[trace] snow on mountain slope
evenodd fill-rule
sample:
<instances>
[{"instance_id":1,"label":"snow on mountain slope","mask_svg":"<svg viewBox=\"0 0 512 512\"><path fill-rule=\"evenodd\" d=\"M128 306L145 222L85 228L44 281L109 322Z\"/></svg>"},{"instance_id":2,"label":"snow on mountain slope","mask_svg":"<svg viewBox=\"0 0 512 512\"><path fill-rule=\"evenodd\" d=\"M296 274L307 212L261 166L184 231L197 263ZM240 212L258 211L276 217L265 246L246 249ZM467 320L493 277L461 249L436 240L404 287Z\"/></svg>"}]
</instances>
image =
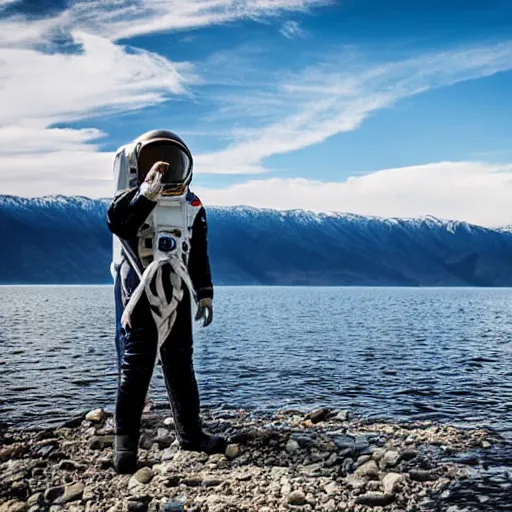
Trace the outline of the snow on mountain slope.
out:
<instances>
[{"instance_id":1,"label":"snow on mountain slope","mask_svg":"<svg viewBox=\"0 0 512 512\"><path fill-rule=\"evenodd\" d=\"M210 251L215 284L368 285L452 286L457 285L512 286L512 231L508 229L490 229L456 221L441 220L430 216L417 219L386 219L339 213L315 213L299 210L279 211L242 207L208 207ZM0 256L0 283L110 283L109 267L111 250L111 237L106 226L105 217L108 200L94 200L82 197L55 196L32 199L0 195L0 235L3 241Z\"/></svg>"}]
</instances>

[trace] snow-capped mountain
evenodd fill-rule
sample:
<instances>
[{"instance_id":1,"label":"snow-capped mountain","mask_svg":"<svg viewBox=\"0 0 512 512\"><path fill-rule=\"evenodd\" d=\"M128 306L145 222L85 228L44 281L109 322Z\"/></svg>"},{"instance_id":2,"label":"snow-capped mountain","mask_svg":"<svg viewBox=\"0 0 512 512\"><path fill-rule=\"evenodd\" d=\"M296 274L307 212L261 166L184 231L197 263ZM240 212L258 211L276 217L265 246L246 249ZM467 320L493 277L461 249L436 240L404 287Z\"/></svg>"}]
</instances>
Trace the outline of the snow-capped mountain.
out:
<instances>
[{"instance_id":1,"label":"snow-capped mountain","mask_svg":"<svg viewBox=\"0 0 512 512\"><path fill-rule=\"evenodd\" d=\"M512 231L508 229L489 229L461 222L440 220L433 217L414 219L385 219L338 213L315 213L298 210L280 211L244 207L222 208L208 207L210 252L214 282L220 284L352 285L465 286L512 286ZM3 240L0 255L0 283L110 283L111 236L106 226L105 218L108 200L58 196L30 199L11 196L0 196L0 234Z\"/></svg>"}]
</instances>

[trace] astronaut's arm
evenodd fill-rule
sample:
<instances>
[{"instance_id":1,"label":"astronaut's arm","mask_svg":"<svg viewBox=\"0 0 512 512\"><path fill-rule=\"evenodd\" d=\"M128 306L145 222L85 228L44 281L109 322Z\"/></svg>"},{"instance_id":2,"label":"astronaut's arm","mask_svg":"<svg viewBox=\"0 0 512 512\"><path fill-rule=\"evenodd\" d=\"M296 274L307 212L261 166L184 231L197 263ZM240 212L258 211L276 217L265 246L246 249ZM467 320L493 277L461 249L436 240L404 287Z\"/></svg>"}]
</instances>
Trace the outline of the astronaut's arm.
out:
<instances>
[{"instance_id":1,"label":"astronaut's arm","mask_svg":"<svg viewBox=\"0 0 512 512\"><path fill-rule=\"evenodd\" d=\"M116 195L109 206L107 213L107 225L112 233L123 239L130 239L137 236L138 231L149 215L157 203L149 199L140 193L138 188L132 188Z\"/></svg>"},{"instance_id":2,"label":"astronaut's arm","mask_svg":"<svg viewBox=\"0 0 512 512\"><path fill-rule=\"evenodd\" d=\"M192 238L189 261L189 271L198 300L206 298L213 298L213 288L208 250L208 229L205 209L203 207L196 216L193 227Z\"/></svg>"}]
</instances>

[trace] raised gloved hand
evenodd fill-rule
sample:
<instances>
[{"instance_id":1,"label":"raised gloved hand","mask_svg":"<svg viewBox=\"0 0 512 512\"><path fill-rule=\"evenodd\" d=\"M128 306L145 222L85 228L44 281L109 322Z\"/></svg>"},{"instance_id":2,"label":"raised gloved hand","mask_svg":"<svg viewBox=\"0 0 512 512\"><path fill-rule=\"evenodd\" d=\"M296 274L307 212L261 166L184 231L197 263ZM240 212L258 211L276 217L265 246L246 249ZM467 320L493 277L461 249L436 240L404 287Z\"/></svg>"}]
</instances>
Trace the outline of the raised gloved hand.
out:
<instances>
[{"instance_id":1,"label":"raised gloved hand","mask_svg":"<svg viewBox=\"0 0 512 512\"><path fill-rule=\"evenodd\" d=\"M198 321L203 319L203 327L210 325L213 319L213 313L212 298L204 298L199 301L198 308L195 320Z\"/></svg>"},{"instance_id":2,"label":"raised gloved hand","mask_svg":"<svg viewBox=\"0 0 512 512\"><path fill-rule=\"evenodd\" d=\"M169 167L168 163L161 161L157 161L151 168L145 178L144 182L140 185L139 189L141 194L152 201L157 201L159 195L163 187L161 180L163 175Z\"/></svg>"}]
</instances>

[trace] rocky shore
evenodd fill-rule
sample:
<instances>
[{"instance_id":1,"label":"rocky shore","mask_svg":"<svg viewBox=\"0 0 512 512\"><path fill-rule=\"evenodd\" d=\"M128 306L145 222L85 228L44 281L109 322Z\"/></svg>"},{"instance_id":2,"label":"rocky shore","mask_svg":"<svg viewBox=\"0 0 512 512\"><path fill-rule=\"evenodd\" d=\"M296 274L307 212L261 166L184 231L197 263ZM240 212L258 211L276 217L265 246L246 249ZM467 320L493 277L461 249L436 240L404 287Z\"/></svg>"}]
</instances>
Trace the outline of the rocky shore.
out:
<instances>
[{"instance_id":1,"label":"rocky shore","mask_svg":"<svg viewBox=\"0 0 512 512\"><path fill-rule=\"evenodd\" d=\"M349 412L320 409L307 414L299 411L283 411L271 417L255 417L244 411L214 411L202 413L208 431L229 436L231 442L223 456L182 451L175 441L172 419L155 413L144 416L138 472L131 476L118 476L111 467L112 418L101 410L73 419L54 429L31 431L0 427L0 512L84 512L259 511L418 511L427 510L453 512L476 510L495 511L485 494L475 497L475 504L484 504L484 508L462 507L449 501L471 477L480 451L491 450L502 441L489 430L461 430L428 422L398 424L351 418ZM504 477L496 485L512 496L512 484Z\"/></svg>"}]
</instances>

